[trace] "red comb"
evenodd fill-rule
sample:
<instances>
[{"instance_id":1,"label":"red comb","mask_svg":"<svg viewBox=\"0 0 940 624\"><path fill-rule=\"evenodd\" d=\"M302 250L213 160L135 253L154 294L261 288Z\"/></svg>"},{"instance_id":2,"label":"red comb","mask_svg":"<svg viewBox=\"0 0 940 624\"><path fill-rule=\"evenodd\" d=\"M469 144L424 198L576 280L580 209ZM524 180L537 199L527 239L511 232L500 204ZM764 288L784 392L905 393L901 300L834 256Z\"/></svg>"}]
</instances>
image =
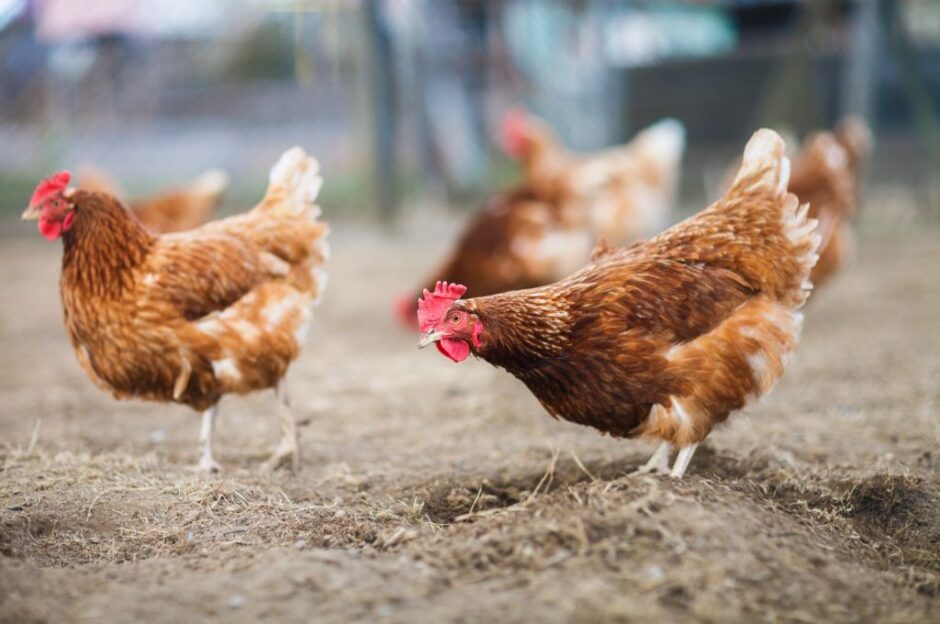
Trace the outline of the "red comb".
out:
<instances>
[{"instance_id":1,"label":"red comb","mask_svg":"<svg viewBox=\"0 0 940 624\"><path fill-rule=\"evenodd\" d=\"M412 330L417 325L417 319L416 315L417 309L416 301L412 295L404 294L397 297L394 302L394 309L395 315L402 324Z\"/></svg>"},{"instance_id":2,"label":"red comb","mask_svg":"<svg viewBox=\"0 0 940 624\"><path fill-rule=\"evenodd\" d=\"M29 202L29 206L32 207L40 204L54 194L60 193L66 189L72 175L67 171L60 171L45 178L36 188Z\"/></svg>"},{"instance_id":3,"label":"red comb","mask_svg":"<svg viewBox=\"0 0 940 624\"><path fill-rule=\"evenodd\" d=\"M510 155L517 158L521 156L525 146L525 139L529 126L529 116L525 108L517 107L508 111L503 118L501 129L501 138L504 150Z\"/></svg>"},{"instance_id":4,"label":"red comb","mask_svg":"<svg viewBox=\"0 0 940 624\"><path fill-rule=\"evenodd\" d=\"M453 302L459 299L467 290L465 286L457 284L451 284L439 281L436 285L434 292L424 289L422 298L418 303L418 316L419 328L423 332L428 330L441 320Z\"/></svg>"}]
</instances>

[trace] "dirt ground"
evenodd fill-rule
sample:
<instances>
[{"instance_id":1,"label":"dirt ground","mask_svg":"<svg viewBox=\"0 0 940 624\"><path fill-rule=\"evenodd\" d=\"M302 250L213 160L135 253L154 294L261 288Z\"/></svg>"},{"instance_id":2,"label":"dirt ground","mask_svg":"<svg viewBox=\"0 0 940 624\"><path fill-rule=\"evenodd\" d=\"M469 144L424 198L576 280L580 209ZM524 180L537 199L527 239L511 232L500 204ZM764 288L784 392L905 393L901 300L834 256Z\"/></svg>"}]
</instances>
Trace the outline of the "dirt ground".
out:
<instances>
[{"instance_id":1,"label":"dirt ground","mask_svg":"<svg viewBox=\"0 0 940 624\"><path fill-rule=\"evenodd\" d=\"M798 356L773 394L709 437L682 481L631 474L653 449L638 442L617 440L548 417L519 383L483 362L450 363L392 324L389 301L441 251L351 224L334 226L330 286L306 351L289 376L295 408L303 419L301 472L266 474L260 465L276 439L275 405L271 393L222 401L217 449L226 470L219 478L198 478L186 470L196 459L197 416L181 407L114 401L86 380L66 342L58 299L59 246L45 243L24 225L8 224L0 237L0 340L0 621L180 621L570 622L609 621L938 622L940 613L940 229L862 236L856 267L813 296Z\"/></svg>"}]
</instances>

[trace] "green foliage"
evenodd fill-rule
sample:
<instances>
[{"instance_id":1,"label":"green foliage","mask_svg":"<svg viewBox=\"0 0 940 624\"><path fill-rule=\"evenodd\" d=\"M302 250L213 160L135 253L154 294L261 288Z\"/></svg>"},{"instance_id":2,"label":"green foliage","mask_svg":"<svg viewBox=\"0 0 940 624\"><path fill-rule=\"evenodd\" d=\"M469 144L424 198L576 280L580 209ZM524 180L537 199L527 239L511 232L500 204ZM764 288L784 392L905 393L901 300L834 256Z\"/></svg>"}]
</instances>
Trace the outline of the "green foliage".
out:
<instances>
[{"instance_id":1,"label":"green foliage","mask_svg":"<svg viewBox=\"0 0 940 624\"><path fill-rule=\"evenodd\" d=\"M6 217L17 214L26 208L31 195L42 175L28 172L8 172L0 171L0 217Z\"/></svg>"}]
</instances>

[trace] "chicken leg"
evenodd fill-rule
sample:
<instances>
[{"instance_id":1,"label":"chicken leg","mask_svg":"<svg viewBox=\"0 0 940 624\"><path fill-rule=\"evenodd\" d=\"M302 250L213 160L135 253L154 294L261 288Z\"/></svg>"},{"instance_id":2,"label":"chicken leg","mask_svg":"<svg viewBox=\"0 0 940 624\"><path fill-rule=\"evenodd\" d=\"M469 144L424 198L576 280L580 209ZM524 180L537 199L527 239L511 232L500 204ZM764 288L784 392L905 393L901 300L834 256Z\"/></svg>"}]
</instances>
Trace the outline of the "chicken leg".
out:
<instances>
[{"instance_id":1,"label":"chicken leg","mask_svg":"<svg viewBox=\"0 0 940 624\"><path fill-rule=\"evenodd\" d=\"M191 468L195 472L205 474L209 474L221 471L221 465L214 460L212 452L212 436L214 428L214 421L218 410L217 405L214 405L203 412L199 438L200 448L200 462Z\"/></svg>"},{"instance_id":2,"label":"chicken leg","mask_svg":"<svg viewBox=\"0 0 940 624\"><path fill-rule=\"evenodd\" d=\"M300 454L298 439L298 432L296 420L291 409L286 387L286 382L282 379L278 384L275 390L279 408L281 439L270 459L266 462L265 467L270 470L276 469L289 461L291 472L296 472L299 466Z\"/></svg>"},{"instance_id":3,"label":"chicken leg","mask_svg":"<svg viewBox=\"0 0 940 624\"><path fill-rule=\"evenodd\" d=\"M671 475L673 478L680 479L682 478L698 446L698 443L694 443L680 449L671 471Z\"/></svg>"},{"instance_id":4,"label":"chicken leg","mask_svg":"<svg viewBox=\"0 0 940 624\"><path fill-rule=\"evenodd\" d=\"M646 464L637 469L637 473L659 473L664 474L669 472L669 459L672 448L671 443L663 441L659 446Z\"/></svg>"}]
</instances>

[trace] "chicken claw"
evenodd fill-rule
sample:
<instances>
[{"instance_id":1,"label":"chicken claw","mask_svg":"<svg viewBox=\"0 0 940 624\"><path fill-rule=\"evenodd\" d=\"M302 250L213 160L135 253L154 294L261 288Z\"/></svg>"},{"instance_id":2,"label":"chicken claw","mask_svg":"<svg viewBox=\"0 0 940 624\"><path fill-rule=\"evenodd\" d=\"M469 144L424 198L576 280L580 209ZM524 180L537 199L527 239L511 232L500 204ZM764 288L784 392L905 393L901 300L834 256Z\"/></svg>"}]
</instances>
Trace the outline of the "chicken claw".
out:
<instances>
[{"instance_id":1,"label":"chicken claw","mask_svg":"<svg viewBox=\"0 0 940 624\"><path fill-rule=\"evenodd\" d=\"M218 410L217 405L214 405L203 412L199 439L200 447L200 461L189 469L193 472L207 475L220 472L222 468L220 464L214 460L212 452L212 436L214 427L214 423Z\"/></svg>"},{"instance_id":2,"label":"chicken claw","mask_svg":"<svg viewBox=\"0 0 940 624\"><path fill-rule=\"evenodd\" d=\"M640 474L651 473L665 474L670 471L669 460L670 454L673 446L668 442L662 442L650 458L648 462L635 471Z\"/></svg>"},{"instance_id":3,"label":"chicken claw","mask_svg":"<svg viewBox=\"0 0 940 624\"><path fill-rule=\"evenodd\" d=\"M289 462L290 471L295 474L299 468L300 456L300 451L298 439L298 433L296 420L291 409L285 383L283 378L275 389L278 401L281 421L281 440L272 455L265 463L265 469L272 471L279 468Z\"/></svg>"},{"instance_id":4,"label":"chicken claw","mask_svg":"<svg viewBox=\"0 0 940 624\"><path fill-rule=\"evenodd\" d=\"M676 479L681 479L684 475L699 443L694 443L680 449L671 471L670 475Z\"/></svg>"},{"instance_id":5,"label":"chicken claw","mask_svg":"<svg viewBox=\"0 0 940 624\"><path fill-rule=\"evenodd\" d=\"M209 475L221 472L222 468L220 464L210 457L208 458L202 457L198 464L194 465L189 468L190 471L198 474Z\"/></svg>"}]
</instances>

